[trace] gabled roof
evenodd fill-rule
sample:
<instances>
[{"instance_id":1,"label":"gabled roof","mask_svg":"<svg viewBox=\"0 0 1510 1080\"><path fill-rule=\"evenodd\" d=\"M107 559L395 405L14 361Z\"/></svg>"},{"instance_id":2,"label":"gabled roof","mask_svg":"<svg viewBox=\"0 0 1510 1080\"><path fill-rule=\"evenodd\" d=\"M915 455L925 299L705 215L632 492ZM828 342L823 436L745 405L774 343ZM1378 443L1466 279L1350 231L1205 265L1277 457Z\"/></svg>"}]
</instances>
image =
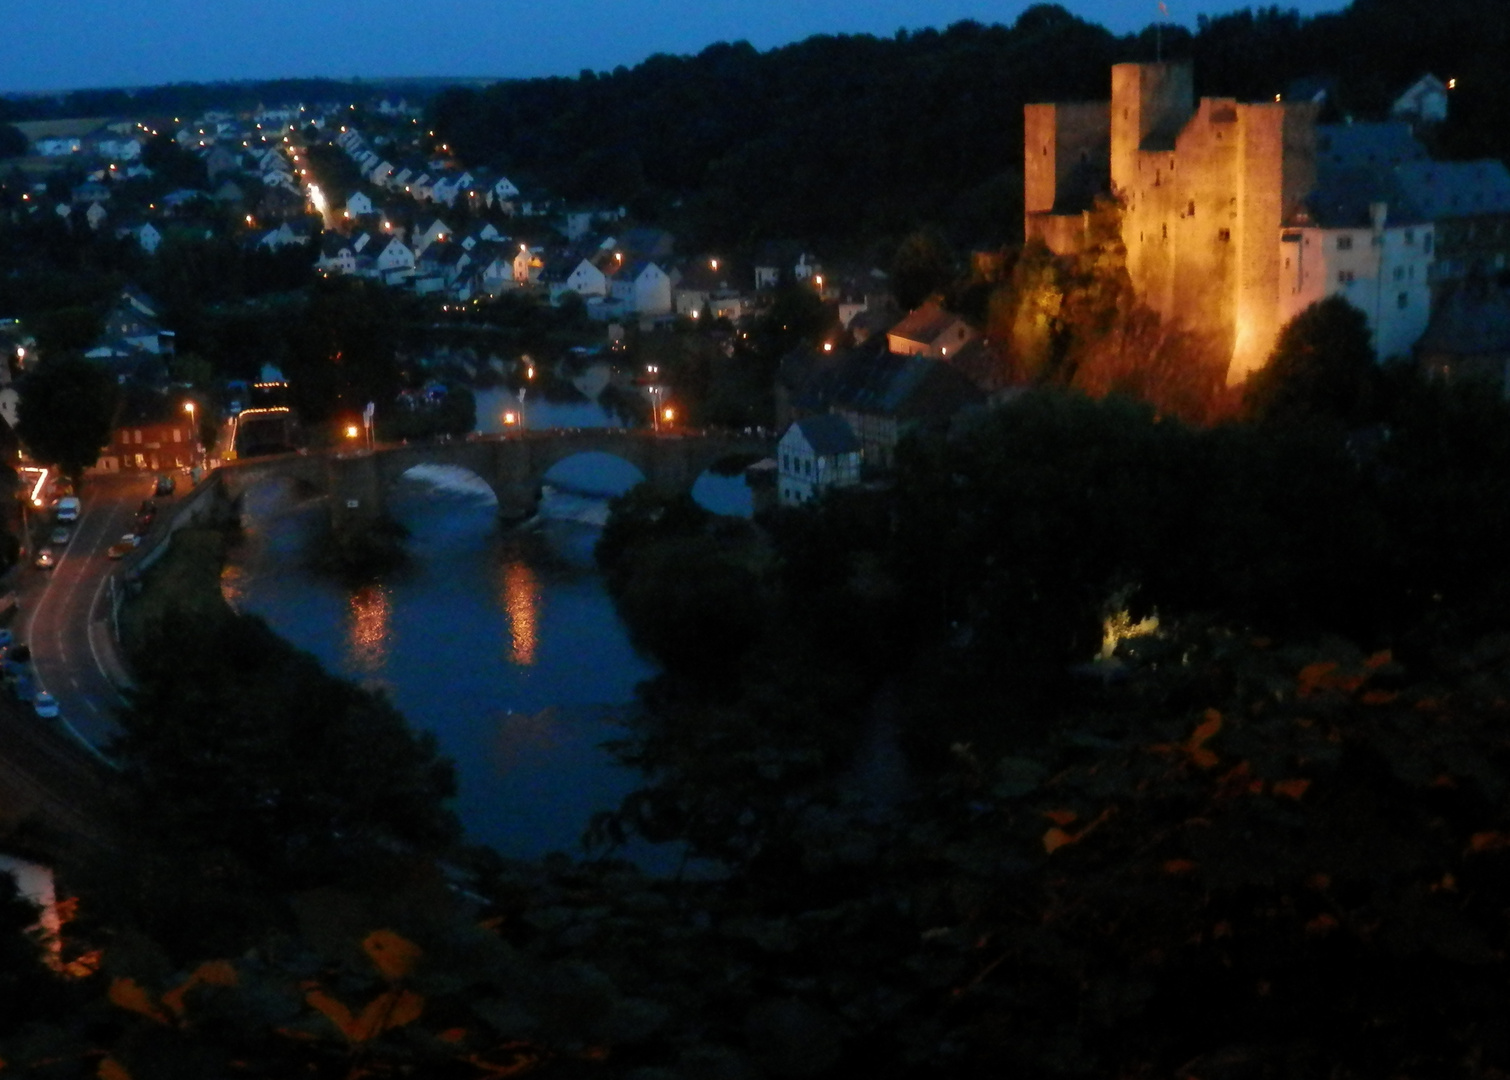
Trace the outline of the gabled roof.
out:
<instances>
[{"instance_id":1,"label":"gabled roof","mask_svg":"<svg viewBox=\"0 0 1510 1080\"><path fill-rule=\"evenodd\" d=\"M928 301L910 313L887 332L907 340L930 345L949 329L962 321L960 317L944 309L935 301Z\"/></svg>"},{"instance_id":2,"label":"gabled roof","mask_svg":"<svg viewBox=\"0 0 1510 1080\"><path fill-rule=\"evenodd\" d=\"M1429 220L1477 215L1510 213L1510 170L1497 158L1463 162L1414 162L1399 166L1395 171L1400 189L1418 210Z\"/></svg>"},{"instance_id":3,"label":"gabled roof","mask_svg":"<svg viewBox=\"0 0 1510 1080\"><path fill-rule=\"evenodd\" d=\"M863 448L848 423L841 417L835 414L823 414L796 420L793 425L817 455L826 456L858 452Z\"/></svg>"},{"instance_id":4,"label":"gabled roof","mask_svg":"<svg viewBox=\"0 0 1510 1080\"><path fill-rule=\"evenodd\" d=\"M1390 226L1423 222L1429 220L1405 194L1392 171L1367 168L1342 169L1334 167L1319 175L1316 188L1305 198L1304 205L1312 223L1324 228L1367 228L1372 224L1371 205L1378 203L1385 204L1388 208L1386 224Z\"/></svg>"},{"instance_id":5,"label":"gabled roof","mask_svg":"<svg viewBox=\"0 0 1510 1080\"><path fill-rule=\"evenodd\" d=\"M1402 121L1382 121L1316 125L1317 164L1318 172L1323 174L1333 167L1344 169L1383 169L1406 162L1426 160L1427 150L1414 136L1409 125Z\"/></svg>"},{"instance_id":6,"label":"gabled roof","mask_svg":"<svg viewBox=\"0 0 1510 1080\"><path fill-rule=\"evenodd\" d=\"M811 391L817 391L831 408L863 414L927 421L947 419L965 406L983 400L984 395L967 377L947 363L920 356L902 356L885 349L862 348L852 351L836 369L817 379L804 398L811 398Z\"/></svg>"}]
</instances>

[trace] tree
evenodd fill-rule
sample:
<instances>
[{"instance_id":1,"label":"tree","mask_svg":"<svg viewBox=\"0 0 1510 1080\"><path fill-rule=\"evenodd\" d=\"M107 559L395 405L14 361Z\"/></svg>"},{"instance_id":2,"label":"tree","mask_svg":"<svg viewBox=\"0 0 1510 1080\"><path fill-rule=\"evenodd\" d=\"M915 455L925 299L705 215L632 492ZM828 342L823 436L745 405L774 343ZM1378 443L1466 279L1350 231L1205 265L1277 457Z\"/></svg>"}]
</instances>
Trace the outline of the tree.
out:
<instances>
[{"instance_id":1,"label":"tree","mask_svg":"<svg viewBox=\"0 0 1510 1080\"><path fill-rule=\"evenodd\" d=\"M53 356L27 375L20 387L18 434L34 459L46 465L55 465L77 483L85 469L96 463L101 448L109 444L117 390L108 372L80 356Z\"/></svg>"},{"instance_id":2,"label":"tree","mask_svg":"<svg viewBox=\"0 0 1510 1080\"><path fill-rule=\"evenodd\" d=\"M1287 423L1330 419L1353 427L1371 418L1378 376L1366 315L1341 296L1330 296L1309 306L1282 329L1277 344L1266 365L1250 377L1244 389L1243 409L1249 419L1262 423Z\"/></svg>"},{"instance_id":3,"label":"tree","mask_svg":"<svg viewBox=\"0 0 1510 1080\"><path fill-rule=\"evenodd\" d=\"M941 291L953 281L956 273L953 255L942 237L932 230L919 230L906 237L899 246L892 261L891 283L893 295L902 310L913 310L931 295Z\"/></svg>"},{"instance_id":4,"label":"tree","mask_svg":"<svg viewBox=\"0 0 1510 1080\"><path fill-rule=\"evenodd\" d=\"M0 160L8 158L24 156L29 148L29 143L24 133L13 125L0 123Z\"/></svg>"}]
</instances>

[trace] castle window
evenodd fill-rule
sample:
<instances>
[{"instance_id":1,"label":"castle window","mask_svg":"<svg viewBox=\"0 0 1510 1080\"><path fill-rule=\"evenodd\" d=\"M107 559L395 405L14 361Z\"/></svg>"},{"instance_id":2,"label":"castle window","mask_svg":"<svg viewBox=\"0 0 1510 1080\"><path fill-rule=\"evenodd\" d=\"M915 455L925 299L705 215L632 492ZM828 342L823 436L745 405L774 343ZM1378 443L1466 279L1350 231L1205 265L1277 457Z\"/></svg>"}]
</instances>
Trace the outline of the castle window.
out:
<instances>
[{"instance_id":1,"label":"castle window","mask_svg":"<svg viewBox=\"0 0 1510 1080\"><path fill-rule=\"evenodd\" d=\"M1408 304L1408 293L1402 292L1397 295L1397 308L1404 310Z\"/></svg>"},{"instance_id":2,"label":"castle window","mask_svg":"<svg viewBox=\"0 0 1510 1080\"><path fill-rule=\"evenodd\" d=\"M1413 229L1406 229L1404 232L1404 242L1408 245L1413 245L1415 241L1415 234Z\"/></svg>"},{"instance_id":3,"label":"castle window","mask_svg":"<svg viewBox=\"0 0 1510 1080\"><path fill-rule=\"evenodd\" d=\"M1339 236L1336 241L1336 250L1342 251L1351 250L1353 245L1353 240L1351 236Z\"/></svg>"},{"instance_id":4,"label":"castle window","mask_svg":"<svg viewBox=\"0 0 1510 1080\"><path fill-rule=\"evenodd\" d=\"M1353 271L1349 270L1339 270L1337 278L1339 284L1351 284L1355 279L1355 275Z\"/></svg>"},{"instance_id":5,"label":"castle window","mask_svg":"<svg viewBox=\"0 0 1510 1080\"><path fill-rule=\"evenodd\" d=\"M1231 229L1223 228L1218 230L1217 237L1219 241L1225 243L1230 242L1231 236ZM1288 260L1286 260L1286 264L1288 267Z\"/></svg>"},{"instance_id":6,"label":"castle window","mask_svg":"<svg viewBox=\"0 0 1510 1080\"><path fill-rule=\"evenodd\" d=\"M1165 225L1161 225L1161 231L1162 235L1161 238L1167 240L1168 236L1168 231L1167 224L1163 224Z\"/></svg>"},{"instance_id":7,"label":"castle window","mask_svg":"<svg viewBox=\"0 0 1510 1080\"><path fill-rule=\"evenodd\" d=\"M1393 273L1393 279L1397 282L1403 281L1405 276L1405 267L1395 267Z\"/></svg>"},{"instance_id":8,"label":"castle window","mask_svg":"<svg viewBox=\"0 0 1510 1080\"><path fill-rule=\"evenodd\" d=\"M1193 217L1195 213L1195 204L1194 200L1190 200L1187 205L1186 217Z\"/></svg>"},{"instance_id":9,"label":"castle window","mask_svg":"<svg viewBox=\"0 0 1510 1080\"><path fill-rule=\"evenodd\" d=\"M1425 253L1429 254L1432 252L1433 242L1433 234L1429 232L1424 236L1423 245L1423 249Z\"/></svg>"}]
</instances>

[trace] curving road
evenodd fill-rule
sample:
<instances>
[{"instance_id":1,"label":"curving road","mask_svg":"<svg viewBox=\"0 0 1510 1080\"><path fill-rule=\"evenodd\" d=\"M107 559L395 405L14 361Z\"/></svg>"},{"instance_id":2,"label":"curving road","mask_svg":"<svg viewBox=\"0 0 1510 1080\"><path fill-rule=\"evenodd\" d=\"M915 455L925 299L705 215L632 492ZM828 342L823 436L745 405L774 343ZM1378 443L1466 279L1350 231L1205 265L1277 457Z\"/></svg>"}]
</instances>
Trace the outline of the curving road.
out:
<instances>
[{"instance_id":1,"label":"curving road","mask_svg":"<svg viewBox=\"0 0 1510 1080\"><path fill-rule=\"evenodd\" d=\"M23 615L18 639L29 643L39 684L58 698L65 723L92 746L104 745L115 732L114 710L123 699L108 674L115 669L114 654L109 642L109 577L118 564L108 559L105 551L133 527L135 512L142 499L151 494L152 479L138 474L90 477L82 494L83 507L69 543L61 551L57 565L51 570L24 569L36 579L22 593Z\"/></svg>"},{"instance_id":2,"label":"curving road","mask_svg":"<svg viewBox=\"0 0 1510 1080\"><path fill-rule=\"evenodd\" d=\"M107 743L115 732L115 707L123 700L109 673L123 678L108 638L108 578L117 564L108 559L105 551L133 526L136 507L150 493L151 479L140 475L91 477L83 491L81 516L52 570L36 570L28 560L16 570L21 617L13 628L17 640L30 644L38 689L47 689L60 701L60 720L39 719L30 705L6 697L0 704L0 818L38 818L63 835L86 839L99 838L102 807L98 805L100 757L96 748Z\"/></svg>"}]
</instances>

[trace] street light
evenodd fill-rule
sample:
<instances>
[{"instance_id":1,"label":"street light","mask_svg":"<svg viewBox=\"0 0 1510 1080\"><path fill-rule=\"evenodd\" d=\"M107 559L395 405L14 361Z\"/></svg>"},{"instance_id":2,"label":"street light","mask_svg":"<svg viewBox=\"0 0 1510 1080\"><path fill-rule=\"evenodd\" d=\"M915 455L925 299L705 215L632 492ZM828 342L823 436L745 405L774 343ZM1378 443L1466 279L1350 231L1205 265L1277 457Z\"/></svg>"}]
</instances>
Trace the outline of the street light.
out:
<instances>
[{"instance_id":1,"label":"street light","mask_svg":"<svg viewBox=\"0 0 1510 1080\"><path fill-rule=\"evenodd\" d=\"M184 402L184 411L189 414L190 422L191 465L197 464L197 448L199 443L196 419L195 403L191 400Z\"/></svg>"}]
</instances>

